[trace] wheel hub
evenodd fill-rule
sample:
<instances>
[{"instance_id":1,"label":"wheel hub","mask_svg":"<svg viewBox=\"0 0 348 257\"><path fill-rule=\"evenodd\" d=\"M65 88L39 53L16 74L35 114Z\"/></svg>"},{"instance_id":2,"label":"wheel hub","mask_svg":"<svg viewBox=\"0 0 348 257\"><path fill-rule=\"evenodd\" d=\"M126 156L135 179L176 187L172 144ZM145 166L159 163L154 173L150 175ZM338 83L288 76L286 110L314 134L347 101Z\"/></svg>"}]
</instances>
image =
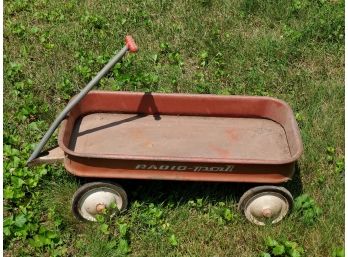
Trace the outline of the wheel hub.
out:
<instances>
[{"instance_id":1,"label":"wheel hub","mask_svg":"<svg viewBox=\"0 0 348 257\"><path fill-rule=\"evenodd\" d=\"M246 207L244 211L247 219L256 224L261 225L265 225L266 219L272 223L276 223L282 219L287 213L289 209L289 204L284 196L278 193L274 192L264 192L266 193L261 193L254 196L247 202Z\"/></svg>"},{"instance_id":2,"label":"wheel hub","mask_svg":"<svg viewBox=\"0 0 348 257\"><path fill-rule=\"evenodd\" d=\"M272 210L269 208L264 208L262 211L262 213L265 218L269 218L272 217Z\"/></svg>"},{"instance_id":3,"label":"wheel hub","mask_svg":"<svg viewBox=\"0 0 348 257\"><path fill-rule=\"evenodd\" d=\"M106 208L105 204L101 203L99 204L97 204L96 209L96 210L98 213L102 213L105 209Z\"/></svg>"},{"instance_id":4,"label":"wheel hub","mask_svg":"<svg viewBox=\"0 0 348 257\"><path fill-rule=\"evenodd\" d=\"M109 188L97 188L87 192L83 195L79 204L78 209L81 215L84 219L92 221L96 221L96 215L101 213L109 206L114 202L119 210L122 206L122 199L118 193Z\"/></svg>"}]
</instances>

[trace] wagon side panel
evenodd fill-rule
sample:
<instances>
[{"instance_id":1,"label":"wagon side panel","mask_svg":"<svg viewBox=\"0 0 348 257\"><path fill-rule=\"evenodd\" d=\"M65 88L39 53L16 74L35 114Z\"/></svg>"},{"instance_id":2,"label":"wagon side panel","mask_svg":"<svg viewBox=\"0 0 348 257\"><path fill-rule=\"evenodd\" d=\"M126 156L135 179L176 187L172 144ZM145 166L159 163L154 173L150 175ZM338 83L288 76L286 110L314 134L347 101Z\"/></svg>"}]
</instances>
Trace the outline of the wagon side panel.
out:
<instances>
[{"instance_id":1,"label":"wagon side panel","mask_svg":"<svg viewBox=\"0 0 348 257\"><path fill-rule=\"evenodd\" d=\"M258 165L236 164L187 163L173 162L140 161L134 160L127 161L123 160L88 158L84 158L73 156L67 156L64 161L66 169L75 176L86 177L111 178L132 179L163 180L203 181L230 182L265 183L282 183L288 181L292 176L294 172L294 163L278 165Z\"/></svg>"}]
</instances>

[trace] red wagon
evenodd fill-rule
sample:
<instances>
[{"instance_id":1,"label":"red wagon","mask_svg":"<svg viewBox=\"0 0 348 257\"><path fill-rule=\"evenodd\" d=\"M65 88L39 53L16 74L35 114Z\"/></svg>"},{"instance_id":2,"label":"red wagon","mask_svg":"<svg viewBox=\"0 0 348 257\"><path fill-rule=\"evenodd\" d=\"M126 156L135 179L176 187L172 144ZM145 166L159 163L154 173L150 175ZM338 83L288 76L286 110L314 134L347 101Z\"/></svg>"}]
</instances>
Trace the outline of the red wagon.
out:
<instances>
[{"instance_id":1,"label":"red wagon","mask_svg":"<svg viewBox=\"0 0 348 257\"><path fill-rule=\"evenodd\" d=\"M302 153L303 149L299 130L291 108L283 101L269 97L198 95L91 91L72 109L61 125L58 139L59 147L36 159L32 163L63 161L67 171L76 176L94 178L202 181L245 182L265 184L278 184L288 181L293 175L296 161ZM262 185L248 190L240 199L239 208L252 223L264 225L266 219L274 223L279 221L289 212L293 201L290 192L281 186ZM74 214L80 219L95 220L95 216L114 201L121 212L127 205L127 195L120 185L106 182L92 182L84 185L74 194L72 207Z\"/></svg>"},{"instance_id":2,"label":"red wagon","mask_svg":"<svg viewBox=\"0 0 348 257\"><path fill-rule=\"evenodd\" d=\"M268 184L277 184L288 181L293 176L295 163L303 151L299 130L291 109L285 102L268 97L164 94L90 91L127 52L135 52L139 49L131 36L127 36L125 45L65 108L57 117L39 143L28 160L28 164L47 162L63 161L66 169L75 176L84 177L119 179L146 179L169 180L238 182L248 182ZM293 200L290 192L283 187L266 185L253 188L244 193L239 202L239 208L252 223L264 225L266 219L273 223L279 222L290 210ZM127 194L119 184L103 182L92 182L81 186L74 195L71 208L76 217L83 220L96 220L95 216L114 202L121 212L127 207ZM45 154L39 154L50 137L62 121L58 140L59 146Z\"/></svg>"}]
</instances>

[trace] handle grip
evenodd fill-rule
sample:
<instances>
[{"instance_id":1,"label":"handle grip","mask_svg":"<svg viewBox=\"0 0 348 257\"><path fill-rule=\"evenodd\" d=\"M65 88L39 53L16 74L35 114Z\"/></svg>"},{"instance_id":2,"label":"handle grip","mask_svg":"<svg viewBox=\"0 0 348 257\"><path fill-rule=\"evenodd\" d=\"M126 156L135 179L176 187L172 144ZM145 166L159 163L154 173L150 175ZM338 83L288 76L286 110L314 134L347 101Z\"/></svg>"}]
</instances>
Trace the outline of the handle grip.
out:
<instances>
[{"instance_id":1,"label":"handle grip","mask_svg":"<svg viewBox=\"0 0 348 257\"><path fill-rule=\"evenodd\" d=\"M125 38L126 45L129 51L135 53L133 52L137 52L138 51L138 47L135 42L132 36L128 35Z\"/></svg>"}]
</instances>

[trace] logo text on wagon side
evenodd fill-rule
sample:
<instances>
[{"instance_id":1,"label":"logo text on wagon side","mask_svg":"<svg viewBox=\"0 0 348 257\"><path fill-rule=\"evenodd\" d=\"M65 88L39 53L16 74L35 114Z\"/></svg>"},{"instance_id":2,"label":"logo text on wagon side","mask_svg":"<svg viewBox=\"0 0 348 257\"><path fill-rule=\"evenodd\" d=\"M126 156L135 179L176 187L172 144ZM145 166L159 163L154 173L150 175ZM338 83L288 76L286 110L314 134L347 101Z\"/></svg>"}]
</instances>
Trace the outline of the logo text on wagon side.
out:
<instances>
[{"instance_id":1,"label":"logo text on wagon side","mask_svg":"<svg viewBox=\"0 0 348 257\"><path fill-rule=\"evenodd\" d=\"M143 164L140 164L136 165L135 169L140 170L153 170L174 171L184 171L205 172L232 172L235 166L231 165L219 166L197 166L177 165L158 165L150 164L152 165Z\"/></svg>"}]
</instances>

